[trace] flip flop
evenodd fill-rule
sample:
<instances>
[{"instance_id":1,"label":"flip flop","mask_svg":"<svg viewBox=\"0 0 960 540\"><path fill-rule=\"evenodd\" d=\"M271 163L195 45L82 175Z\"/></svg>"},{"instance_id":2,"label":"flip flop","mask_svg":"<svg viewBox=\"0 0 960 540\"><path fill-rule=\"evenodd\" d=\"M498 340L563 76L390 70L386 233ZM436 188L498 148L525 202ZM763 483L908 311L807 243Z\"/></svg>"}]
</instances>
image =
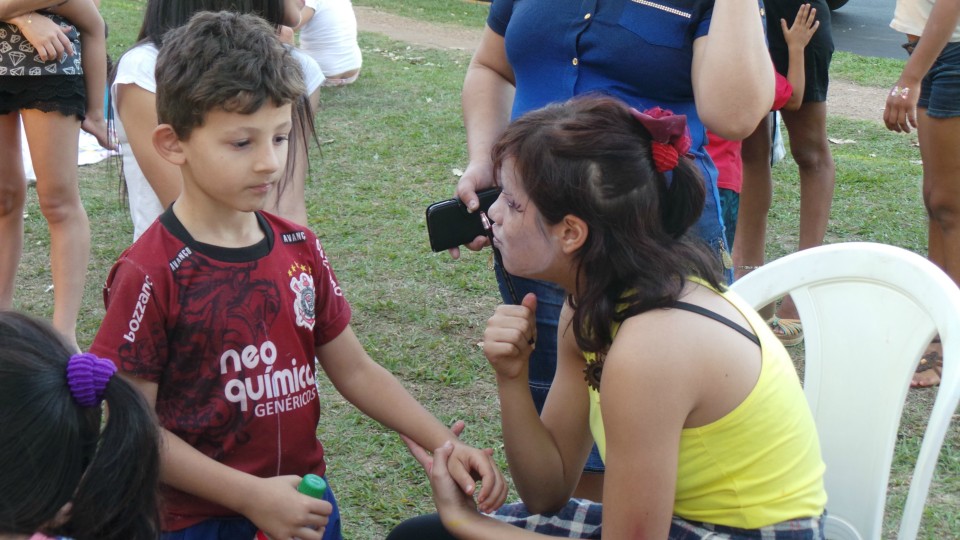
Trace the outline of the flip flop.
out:
<instances>
[{"instance_id":1,"label":"flip flop","mask_svg":"<svg viewBox=\"0 0 960 540\"><path fill-rule=\"evenodd\" d=\"M768 320L767 323L774 335L780 340L783 345L788 347L800 344L804 339L802 324L799 319L783 319L776 316Z\"/></svg>"},{"instance_id":2,"label":"flip flop","mask_svg":"<svg viewBox=\"0 0 960 540\"><path fill-rule=\"evenodd\" d=\"M914 387L930 387L939 385L939 378L942 374L943 362L943 358L941 353L937 351L927 351L921 358L914 373L923 373L927 371L932 370L936 373L938 381L934 382L915 382L910 385Z\"/></svg>"}]
</instances>

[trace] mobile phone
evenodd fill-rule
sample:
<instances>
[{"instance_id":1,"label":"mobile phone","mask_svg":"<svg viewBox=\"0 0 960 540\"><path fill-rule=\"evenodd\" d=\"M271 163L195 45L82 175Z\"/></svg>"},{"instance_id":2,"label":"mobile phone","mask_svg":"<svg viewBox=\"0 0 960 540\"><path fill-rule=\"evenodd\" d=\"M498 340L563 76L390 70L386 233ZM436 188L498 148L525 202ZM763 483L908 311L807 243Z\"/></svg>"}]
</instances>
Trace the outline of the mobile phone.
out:
<instances>
[{"instance_id":1,"label":"mobile phone","mask_svg":"<svg viewBox=\"0 0 960 540\"><path fill-rule=\"evenodd\" d=\"M486 212L500 194L500 188L490 188L477 193L479 200L479 209L471 213L459 199L454 198L434 203L428 206L426 210L426 218L429 241L432 251L437 252L445 250L471 242L478 236L483 236L485 232L480 216L481 211Z\"/></svg>"}]
</instances>

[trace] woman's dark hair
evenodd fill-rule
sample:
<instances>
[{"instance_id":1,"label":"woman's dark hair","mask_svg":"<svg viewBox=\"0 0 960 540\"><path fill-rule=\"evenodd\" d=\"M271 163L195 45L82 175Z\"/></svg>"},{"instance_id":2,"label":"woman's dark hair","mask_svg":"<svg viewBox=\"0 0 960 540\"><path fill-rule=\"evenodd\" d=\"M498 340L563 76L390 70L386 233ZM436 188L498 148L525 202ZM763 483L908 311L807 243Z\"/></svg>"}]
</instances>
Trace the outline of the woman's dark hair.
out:
<instances>
[{"instance_id":1,"label":"woman's dark hair","mask_svg":"<svg viewBox=\"0 0 960 540\"><path fill-rule=\"evenodd\" d=\"M53 535L64 535L79 540L153 540L159 537L158 481L159 475L159 428L140 393L117 375L113 376L103 392L109 411L105 427L101 432L102 407L79 407L68 387L66 369L71 352L53 328L41 321L13 312L0 312L0 482L0 533L29 535L38 531ZM68 501L73 504L65 521L54 523L57 514Z\"/></svg>"},{"instance_id":2,"label":"woman's dark hair","mask_svg":"<svg viewBox=\"0 0 960 540\"><path fill-rule=\"evenodd\" d=\"M720 290L720 260L705 243L686 234L701 215L705 198L704 182L692 160L683 157L672 171L660 174L653 165L650 133L618 99L589 94L526 114L508 127L493 149L494 170L498 173L506 160L511 157L524 191L548 224L556 224L569 214L584 220L589 228L588 238L577 253L577 288L568 299L576 309L572 322L579 348L589 352L602 352L611 342L611 324L652 309L671 306L678 298L689 276L699 277Z\"/></svg>"}]
</instances>

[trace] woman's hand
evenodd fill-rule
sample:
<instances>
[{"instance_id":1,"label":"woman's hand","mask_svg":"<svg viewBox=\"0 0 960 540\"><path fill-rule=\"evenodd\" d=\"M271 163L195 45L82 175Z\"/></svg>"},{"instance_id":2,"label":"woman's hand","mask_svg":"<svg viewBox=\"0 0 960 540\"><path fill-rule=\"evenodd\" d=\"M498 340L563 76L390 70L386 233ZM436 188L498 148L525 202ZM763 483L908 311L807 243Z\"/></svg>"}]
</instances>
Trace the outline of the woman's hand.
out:
<instances>
[{"instance_id":1,"label":"woman's hand","mask_svg":"<svg viewBox=\"0 0 960 540\"><path fill-rule=\"evenodd\" d=\"M529 292L523 299L520 305L499 305L494 315L488 321L483 340L484 353L499 378L513 379L526 375L528 367L528 359L534 348L536 340L536 321L535 317L537 301L535 294Z\"/></svg>"},{"instance_id":2,"label":"woman's hand","mask_svg":"<svg viewBox=\"0 0 960 540\"><path fill-rule=\"evenodd\" d=\"M920 81L908 81L902 76L888 93L883 118L886 126L890 131L909 133L912 128L917 128L917 107L920 91Z\"/></svg>"},{"instance_id":3,"label":"woman's hand","mask_svg":"<svg viewBox=\"0 0 960 540\"><path fill-rule=\"evenodd\" d=\"M489 448L478 450L457 441L452 454L457 454L457 448L463 447L459 457L454 456L450 459L457 460L463 467L463 472L458 475L449 473L452 463L447 467L448 473L455 478L459 477L462 481L458 482L464 495L469 497L475 493L474 479L480 480L482 484L481 490L476 500L483 512L492 512L501 506L505 502L508 491L508 486L499 469L493 459L493 450ZM432 471L435 457L420 445L407 436L401 433L399 435L412 455L421 465L428 474ZM458 420L450 428L451 432L459 438L465 427L465 422Z\"/></svg>"},{"instance_id":4,"label":"woman's hand","mask_svg":"<svg viewBox=\"0 0 960 540\"><path fill-rule=\"evenodd\" d=\"M452 458L455 446L448 440L444 445L434 451L432 468L428 471L435 505L445 527L449 530L456 530L471 518L479 517L476 509L471 498L464 494L451 474L447 464Z\"/></svg>"},{"instance_id":5,"label":"woman's hand","mask_svg":"<svg viewBox=\"0 0 960 540\"><path fill-rule=\"evenodd\" d=\"M479 200L477 192L495 186L492 170L492 164L488 161L482 164L471 161L458 182L455 195L460 199L471 213L477 211L479 207ZM478 251L490 244L489 239L485 236L479 236L464 246L472 251ZM456 247L448 250L452 258L458 259L460 255L460 248Z\"/></svg>"},{"instance_id":6,"label":"woman's hand","mask_svg":"<svg viewBox=\"0 0 960 540\"><path fill-rule=\"evenodd\" d=\"M26 39L34 46L40 59L45 62L58 61L65 56L71 56L75 53L67 33L72 30L72 26L62 27L44 15L35 12L31 12L10 20L9 22L18 26Z\"/></svg>"}]
</instances>

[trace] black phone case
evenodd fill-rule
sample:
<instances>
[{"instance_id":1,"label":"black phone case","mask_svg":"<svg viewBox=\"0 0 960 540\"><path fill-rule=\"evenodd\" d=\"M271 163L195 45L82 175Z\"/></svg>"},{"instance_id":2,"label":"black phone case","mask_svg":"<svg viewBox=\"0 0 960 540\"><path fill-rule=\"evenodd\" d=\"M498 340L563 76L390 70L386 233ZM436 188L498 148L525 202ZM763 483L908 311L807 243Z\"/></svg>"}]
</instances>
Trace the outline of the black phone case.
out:
<instances>
[{"instance_id":1,"label":"black phone case","mask_svg":"<svg viewBox=\"0 0 960 540\"><path fill-rule=\"evenodd\" d=\"M480 209L472 213L468 212L466 206L457 198L450 199L434 203L428 206L426 210L426 218L429 240L432 251L438 252L462 245L485 233L480 216L480 211L486 212L500 194L500 188L492 188L478 192Z\"/></svg>"}]
</instances>

